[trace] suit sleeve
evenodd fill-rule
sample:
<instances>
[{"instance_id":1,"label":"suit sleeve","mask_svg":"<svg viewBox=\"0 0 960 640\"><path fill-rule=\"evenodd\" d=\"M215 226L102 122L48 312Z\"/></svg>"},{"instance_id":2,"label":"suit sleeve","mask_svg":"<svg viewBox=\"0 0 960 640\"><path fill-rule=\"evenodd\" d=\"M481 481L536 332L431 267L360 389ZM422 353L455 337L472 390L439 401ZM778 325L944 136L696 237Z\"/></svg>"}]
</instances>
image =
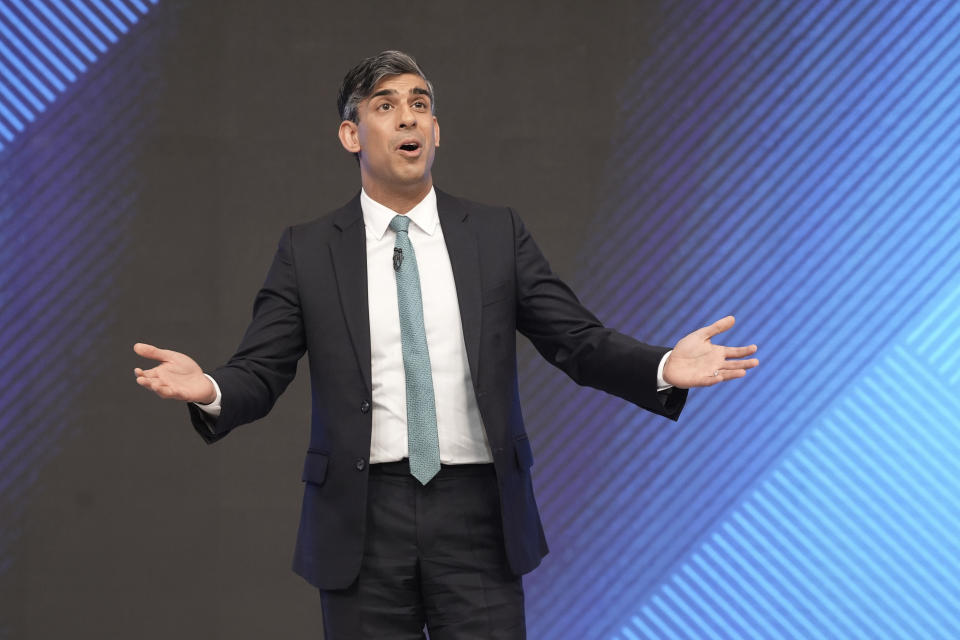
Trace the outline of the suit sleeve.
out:
<instances>
[{"instance_id":1,"label":"suit sleeve","mask_svg":"<svg viewBox=\"0 0 960 640\"><path fill-rule=\"evenodd\" d=\"M555 275L533 239L518 216L511 210L514 231L517 292L517 328L534 346L546 360L563 371L578 384L599 389L620 397L643 408L675 420L679 415L686 398L687 390L674 388L663 392L657 392L657 371L659 362L669 348L648 345L605 326L583 306L570 288Z\"/></svg>"},{"instance_id":2,"label":"suit sleeve","mask_svg":"<svg viewBox=\"0 0 960 640\"><path fill-rule=\"evenodd\" d=\"M284 232L264 284L255 299L252 319L237 351L227 364L210 373L222 391L221 414L215 418L205 413L192 404L188 405L193 425L207 443L221 439L235 427L258 419L266 415L295 376L297 363L305 351L305 338L293 250L292 229L288 228Z\"/></svg>"}]
</instances>

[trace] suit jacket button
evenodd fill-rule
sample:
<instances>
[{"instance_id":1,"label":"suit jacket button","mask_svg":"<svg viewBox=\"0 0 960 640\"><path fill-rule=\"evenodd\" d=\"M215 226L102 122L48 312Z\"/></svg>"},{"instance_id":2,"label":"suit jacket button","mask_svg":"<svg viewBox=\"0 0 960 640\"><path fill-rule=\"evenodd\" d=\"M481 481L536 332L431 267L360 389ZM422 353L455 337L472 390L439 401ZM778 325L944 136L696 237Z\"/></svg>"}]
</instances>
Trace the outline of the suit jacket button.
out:
<instances>
[{"instance_id":1,"label":"suit jacket button","mask_svg":"<svg viewBox=\"0 0 960 640\"><path fill-rule=\"evenodd\" d=\"M369 412L371 407L370 403L366 400L365 400L361 402L360 408L361 412L365 414Z\"/></svg>"},{"instance_id":2,"label":"suit jacket button","mask_svg":"<svg viewBox=\"0 0 960 640\"><path fill-rule=\"evenodd\" d=\"M360 458L355 461L355 466L356 470L361 471L365 468L366 464L365 460L361 458Z\"/></svg>"}]
</instances>

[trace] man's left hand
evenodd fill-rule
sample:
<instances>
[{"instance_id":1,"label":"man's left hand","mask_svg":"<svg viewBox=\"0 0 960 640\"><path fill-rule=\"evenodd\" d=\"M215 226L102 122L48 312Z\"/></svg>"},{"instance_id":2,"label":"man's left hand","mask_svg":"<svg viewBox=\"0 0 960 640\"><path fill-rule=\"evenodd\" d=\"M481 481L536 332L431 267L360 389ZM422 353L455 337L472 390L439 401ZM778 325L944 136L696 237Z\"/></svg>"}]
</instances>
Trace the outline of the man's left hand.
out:
<instances>
[{"instance_id":1,"label":"man's left hand","mask_svg":"<svg viewBox=\"0 0 960 640\"><path fill-rule=\"evenodd\" d=\"M740 360L757 352L757 345L738 347L727 347L711 343L711 338L730 329L735 323L734 316L728 316L708 326L693 332L679 341L665 363L662 376L666 382L678 388L685 388L711 386L723 381L744 377L747 369L758 366L759 362L756 358Z\"/></svg>"}]
</instances>

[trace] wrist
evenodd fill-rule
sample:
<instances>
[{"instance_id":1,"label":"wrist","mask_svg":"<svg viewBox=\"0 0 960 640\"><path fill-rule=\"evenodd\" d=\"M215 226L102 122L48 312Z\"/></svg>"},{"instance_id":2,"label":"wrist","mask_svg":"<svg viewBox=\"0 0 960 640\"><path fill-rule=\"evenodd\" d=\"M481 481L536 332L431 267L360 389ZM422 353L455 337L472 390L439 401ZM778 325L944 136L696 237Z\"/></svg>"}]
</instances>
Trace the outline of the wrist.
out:
<instances>
[{"instance_id":1,"label":"wrist","mask_svg":"<svg viewBox=\"0 0 960 640\"><path fill-rule=\"evenodd\" d=\"M209 405L215 403L218 396L216 388L209 378L210 377L204 376L207 383L207 391L203 395L201 399L196 401L197 404L204 405Z\"/></svg>"},{"instance_id":2,"label":"wrist","mask_svg":"<svg viewBox=\"0 0 960 640\"><path fill-rule=\"evenodd\" d=\"M670 350L663 355L659 363L657 373L657 385L658 391L664 391L675 385L666 379L666 366L674 350Z\"/></svg>"}]
</instances>

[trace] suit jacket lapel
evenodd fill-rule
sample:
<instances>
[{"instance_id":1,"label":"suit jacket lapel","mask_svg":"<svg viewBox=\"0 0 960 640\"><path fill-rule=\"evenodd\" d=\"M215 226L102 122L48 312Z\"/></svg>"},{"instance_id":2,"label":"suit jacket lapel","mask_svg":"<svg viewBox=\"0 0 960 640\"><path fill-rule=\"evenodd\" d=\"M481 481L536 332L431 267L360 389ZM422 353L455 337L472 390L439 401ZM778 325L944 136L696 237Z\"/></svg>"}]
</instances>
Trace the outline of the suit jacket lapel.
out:
<instances>
[{"instance_id":1,"label":"suit jacket lapel","mask_svg":"<svg viewBox=\"0 0 960 640\"><path fill-rule=\"evenodd\" d=\"M330 248L343 314L368 394L372 392L371 373L371 356L365 229L359 195L334 215L334 224L341 232L330 241Z\"/></svg>"},{"instance_id":2,"label":"suit jacket lapel","mask_svg":"<svg viewBox=\"0 0 960 640\"><path fill-rule=\"evenodd\" d=\"M436 189L439 217L453 272L470 371L475 387L479 381L478 372L482 305L479 254L476 238L470 224L469 215L459 204L455 198Z\"/></svg>"}]
</instances>

